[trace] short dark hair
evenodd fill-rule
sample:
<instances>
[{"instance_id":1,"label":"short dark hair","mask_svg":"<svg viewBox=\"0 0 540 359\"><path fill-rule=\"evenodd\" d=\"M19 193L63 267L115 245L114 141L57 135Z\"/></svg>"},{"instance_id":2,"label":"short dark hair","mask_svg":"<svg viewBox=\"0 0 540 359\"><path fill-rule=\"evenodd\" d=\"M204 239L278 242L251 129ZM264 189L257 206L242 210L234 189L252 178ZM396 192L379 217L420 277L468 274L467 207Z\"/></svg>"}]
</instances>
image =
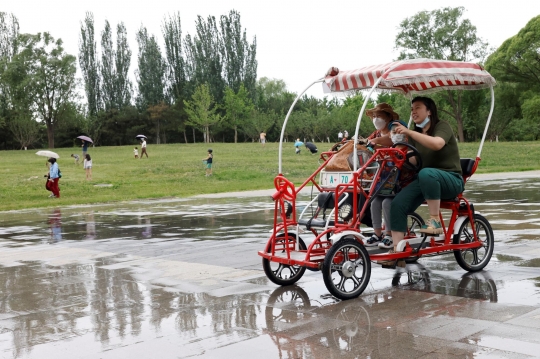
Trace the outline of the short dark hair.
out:
<instances>
[{"instance_id":1,"label":"short dark hair","mask_svg":"<svg viewBox=\"0 0 540 359\"><path fill-rule=\"evenodd\" d=\"M430 136L433 136L435 129L435 125L440 121L438 117L437 107L433 99L427 97L417 96L411 102L411 104L418 102L422 102L430 112L430 120L431 124L426 134ZM421 133L422 129L416 126L416 123L413 130Z\"/></svg>"},{"instance_id":2,"label":"short dark hair","mask_svg":"<svg viewBox=\"0 0 540 359\"><path fill-rule=\"evenodd\" d=\"M88 154L86 154L85 158L86 156L86 160L90 161L91 159L90 155Z\"/></svg>"},{"instance_id":3,"label":"short dark hair","mask_svg":"<svg viewBox=\"0 0 540 359\"><path fill-rule=\"evenodd\" d=\"M208 152L211 153L214 151L212 149L208 149Z\"/></svg>"},{"instance_id":4,"label":"short dark hair","mask_svg":"<svg viewBox=\"0 0 540 359\"><path fill-rule=\"evenodd\" d=\"M52 165L53 164L56 162L56 159L52 157L48 159L48 163L49 161Z\"/></svg>"}]
</instances>

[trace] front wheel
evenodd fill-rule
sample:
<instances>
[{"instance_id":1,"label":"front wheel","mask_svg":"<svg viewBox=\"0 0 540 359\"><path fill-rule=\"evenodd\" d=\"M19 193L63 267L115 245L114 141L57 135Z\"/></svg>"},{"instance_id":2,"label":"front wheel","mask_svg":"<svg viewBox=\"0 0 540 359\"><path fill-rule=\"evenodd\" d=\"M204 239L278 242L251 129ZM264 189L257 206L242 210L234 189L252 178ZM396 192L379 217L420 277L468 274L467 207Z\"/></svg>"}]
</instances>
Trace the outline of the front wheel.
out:
<instances>
[{"instance_id":1,"label":"front wheel","mask_svg":"<svg viewBox=\"0 0 540 359\"><path fill-rule=\"evenodd\" d=\"M291 285L297 282L303 275L306 269L306 267L295 265L288 265L276 262L272 262L264 257L262 260L262 264L264 271L267 276L273 283L284 286L287 285ZM289 234L289 240L285 241L285 234L281 234L276 237L275 244L276 252L286 253L286 246L293 247L298 237L300 251L301 250L306 250L307 248L303 240L296 235ZM270 253L273 249L269 246L265 251Z\"/></svg>"},{"instance_id":2,"label":"front wheel","mask_svg":"<svg viewBox=\"0 0 540 359\"><path fill-rule=\"evenodd\" d=\"M489 263L494 249L494 236L491 226L485 217L475 213L474 218L474 226L478 239L482 243L482 247L460 250L454 250L454 255L458 264L465 270L472 272L480 271ZM472 227L469 218L467 218L460 227L458 234L454 236L453 243L456 244L460 244L471 243L475 241L473 234Z\"/></svg>"},{"instance_id":3,"label":"front wheel","mask_svg":"<svg viewBox=\"0 0 540 359\"><path fill-rule=\"evenodd\" d=\"M365 289L369 282L371 270L371 263L369 259L369 255L365 247L354 238L343 238L332 246L327 253L323 263L322 272L325 285L331 294L340 299L345 300L358 297Z\"/></svg>"}]
</instances>

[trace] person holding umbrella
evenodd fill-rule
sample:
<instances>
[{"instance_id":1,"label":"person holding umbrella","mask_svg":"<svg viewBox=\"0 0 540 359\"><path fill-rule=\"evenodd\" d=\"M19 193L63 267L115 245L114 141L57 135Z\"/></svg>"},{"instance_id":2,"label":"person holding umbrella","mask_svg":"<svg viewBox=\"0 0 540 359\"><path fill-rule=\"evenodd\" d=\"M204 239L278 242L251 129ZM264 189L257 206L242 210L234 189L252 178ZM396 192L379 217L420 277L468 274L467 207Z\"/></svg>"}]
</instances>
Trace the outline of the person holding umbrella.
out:
<instances>
[{"instance_id":1,"label":"person holding umbrella","mask_svg":"<svg viewBox=\"0 0 540 359\"><path fill-rule=\"evenodd\" d=\"M82 150L82 158L84 159L86 156L88 150L88 146L89 142L88 141L82 140L82 146L81 144Z\"/></svg>"},{"instance_id":2,"label":"person holding umbrella","mask_svg":"<svg viewBox=\"0 0 540 359\"><path fill-rule=\"evenodd\" d=\"M48 186L48 188L52 193L53 194L49 197L60 198L59 180L60 176L59 172L59 168L55 158L52 157L48 159L48 161L51 165L49 171Z\"/></svg>"},{"instance_id":3,"label":"person holding umbrella","mask_svg":"<svg viewBox=\"0 0 540 359\"><path fill-rule=\"evenodd\" d=\"M146 140L146 136L142 135L137 135L136 138L138 138L141 142L141 154L139 158L142 159L143 155L147 154L146 155L147 159L148 157Z\"/></svg>"}]
</instances>

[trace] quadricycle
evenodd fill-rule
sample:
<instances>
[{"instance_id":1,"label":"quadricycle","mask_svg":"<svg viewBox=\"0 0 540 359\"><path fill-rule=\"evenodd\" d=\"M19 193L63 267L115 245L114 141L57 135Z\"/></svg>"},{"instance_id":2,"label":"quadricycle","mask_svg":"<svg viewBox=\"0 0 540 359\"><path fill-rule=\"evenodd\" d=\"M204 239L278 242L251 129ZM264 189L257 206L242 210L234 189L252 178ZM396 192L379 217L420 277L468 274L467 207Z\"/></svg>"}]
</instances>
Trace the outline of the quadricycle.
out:
<instances>
[{"instance_id":1,"label":"quadricycle","mask_svg":"<svg viewBox=\"0 0 540 359\"><path fill-rule=\"evenodd\" d=\"M444 232L439 235L423 234L418 231L425 221L415 212L408 214L408 228L404 241L399 242L395 253L384 252L378 248L365 246L369 234L371 201L377 196L386 194L393 190L404 173L416 173L422 168L422 159L417 149L407 143L397 143L387 148L379 148L373 153L367 150L359 136L360 122L370 98L375 90L398 91L408 96L444 90L467 90L490 89L491 107L476 158L464 158L460 160L463 180L465 184L476 171L494 107L494 78L477 63L423 59L413 59L366 67L350 71L341 71L332 67L324 77L315 81L297 96L286 116L281 133L279 151L279 173L274 180L276 191L271 197L275 203L273 229L264 249L258 253L262 258L263 270L272 282L284 286L297 282L307 270L321 271L325 285L331 294L342 300L354 298L362 294L370 280L372 263L394 263L413 262L422 257L453 253L458 264L467 272L481 271L490 261L494 246L493 230L487 219L475 210L474 205L460 193L454 198L442 200L440 207L447 214L438 213ZM300 185L296 186L282 174L282 154L285 129L292 110L300 97L315 83L322 83L327 92L334 93L363 90L368 91L358 117L353 140L345 140L320 155L320 166ZM299 205L299 192L310 184L317 193L307 205ZM315 239L306 243L302 237L306 233Z\"/></svg>"}]
</instances>

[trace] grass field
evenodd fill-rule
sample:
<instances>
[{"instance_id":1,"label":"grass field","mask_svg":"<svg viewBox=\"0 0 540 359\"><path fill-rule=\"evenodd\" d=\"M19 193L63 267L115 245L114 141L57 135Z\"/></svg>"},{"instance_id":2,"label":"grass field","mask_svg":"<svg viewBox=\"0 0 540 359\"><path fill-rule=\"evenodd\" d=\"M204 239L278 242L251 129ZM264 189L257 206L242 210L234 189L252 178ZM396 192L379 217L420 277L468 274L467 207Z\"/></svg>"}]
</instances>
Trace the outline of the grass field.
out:
<instances>
[{"instance_id":1,"label":"grass field","mask_svg":"<svg viewBox=\"0 0 540 359\"><path fill-rule=\"evenodd\" d=\"M93 161L93 181L86 181L82 164L76 167L70 153L80 153L80 148L63 148L54 150L61 156L58 161L63 176L60 181L61 199L48 198L49 192L45 190L46 158L34 155L36 151L1 151L0 211L19 209L109 202L148 198L185 197L200 194L273 188L273 179L278 171L278 143L268 143L263 147L257 143L226 144L217 142L210 146L214 151L214 176L205 177L202 159L206 157L208 144L195 144L148 145L149 158L135 160L132 154L133 146L99 147L88 149ZM540 170L540 142L520 142L516 143L486 143L482 153L482 159L477 173ZM296 184L300 183L318 167L318 155L311 155L304 147L300 155L295 155L293 144L287 143L283 151L283 173ZM461 157L476 157L479 143L460 144ZM319 151L328 149L331 145L318 143ZM95 186L101 184L113 185L109 187Z\"/></svg>"}]
</instances>

